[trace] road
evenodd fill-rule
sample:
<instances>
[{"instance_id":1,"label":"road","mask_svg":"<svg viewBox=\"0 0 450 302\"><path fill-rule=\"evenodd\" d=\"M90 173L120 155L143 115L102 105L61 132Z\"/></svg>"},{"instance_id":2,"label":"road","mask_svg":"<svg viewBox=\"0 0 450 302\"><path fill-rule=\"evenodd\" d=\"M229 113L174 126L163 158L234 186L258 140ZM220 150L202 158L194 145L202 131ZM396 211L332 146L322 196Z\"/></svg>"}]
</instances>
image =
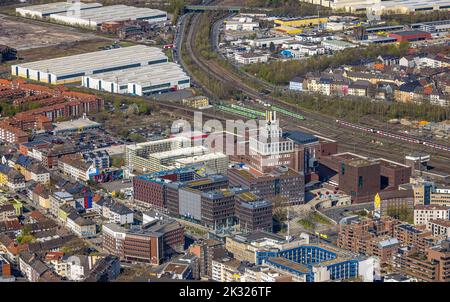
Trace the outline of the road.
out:
<instances>
[{"instance_id":1,"label":"road","mask_svg":"<svg viewBox=\"0 0 450 302\"><path fill-rule=\"evenodd\" d=\"M321 210L321 212L327 216L328 217L339 223L340 220L347 216L344 214L354 211L360 211L365 209L370 211L374 210L374 207L373 202L369 202L371 203L354 204L349 206L335 207L330 208Z\"/></svg>"}]
</instances>

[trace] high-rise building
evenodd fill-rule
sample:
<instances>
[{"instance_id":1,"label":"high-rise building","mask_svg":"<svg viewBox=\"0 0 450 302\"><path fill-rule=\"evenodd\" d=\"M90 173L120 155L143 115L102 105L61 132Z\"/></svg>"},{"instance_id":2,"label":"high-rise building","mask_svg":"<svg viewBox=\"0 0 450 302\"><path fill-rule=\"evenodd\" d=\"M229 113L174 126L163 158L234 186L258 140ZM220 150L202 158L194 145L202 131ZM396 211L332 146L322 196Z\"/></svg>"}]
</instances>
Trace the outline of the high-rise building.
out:
<instances>
[{"instance_id":1,"label":"high-rise building","mask_svg":"<svg viewBox=\"0 0 450 302\"><path fill-rule=\"evenodd\" d=\"M249 189L250 192L264 199L271 200L277 198L281 200L281 204L286 205L296 205L304 203L304 177L303 173L298 173L291 169L284 167L278 167L267 173L258 173L258 171L251 169L249 170L237 168L232 168L228 170L228 174L230 185Z\"/></svg>"},{"instance_id":2,"label":"high-rise building","mask_svg":"<svg viewBox=\"0 0 450 302\"><path fill-rule=\"evenodd\" d=\"M264 231L272 232L273 226L273 209L272 202L260 198L254 194L250 192L243 192L235 195L235 215L238 221L240 231L245 233L259 231L261 230Z\"/></svg>"}]
</instances>

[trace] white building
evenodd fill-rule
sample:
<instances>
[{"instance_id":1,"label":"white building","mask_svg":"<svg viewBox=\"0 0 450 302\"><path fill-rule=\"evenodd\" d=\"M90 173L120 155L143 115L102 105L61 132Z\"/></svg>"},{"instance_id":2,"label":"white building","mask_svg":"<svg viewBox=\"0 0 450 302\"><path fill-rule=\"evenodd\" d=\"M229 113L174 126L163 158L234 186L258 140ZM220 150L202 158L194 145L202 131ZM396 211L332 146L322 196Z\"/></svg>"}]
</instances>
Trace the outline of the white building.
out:
<instances>
[{"instance_id":1,"label":"white building","mask_svg":"<svg viewBox=\"0 0 450 302\"><path fill-rule=\"evenodd\" d=\"M253 31L259 28L259 24L258 22L254 22L252 18L248 17L235 17L228 20L224 21L225 25L225 30L242 31Z\"/></svg>"},{"instance_id":2,"label":"white building","mask_svg":"<svg viewBox=\"0 0 450 302\"><path fill-rule=\"evenodd\" d=\"M331 8L335 10L342 10L350 12L356 12L365 13L369 10L374 12L377 14L391 14L389 13L406 14L417 12L439 10L447 10L450 5L450 0L444 0L426 1L422 0L392 0L388 1L384 0L299 0L301 1L320 5Z\"/></svg>"},{"instance_id":3,"label":"white building","mask_svg":"<svg viewBox=\"0 0 450 302\"><path fill-rule=\"evenodd\" d=\"M433 205L416 205L416 206L414 210L414 224L417 225L427 225L430 220L442 219L449 220L450 218L450 208L445 206Z\"/></svg>"},{"instance_id":4,"label":"white building","mask_svg":"<svg viewBox=\"0 0 450 302\"><path fill-rule=\"evenodd\" d=\"M450 221L447 219L437 219L435 220L430 220L427 225L427 229L431 230L433 234L433 236L443 236L449 239L450 235Z\"/></svg>"},{"instance_id":5,"label":"white building","mask_svg":"<svg viewBox=\"0 0 450 302\"><path fill-rule=\"evenodd\" d=\"M103 73L122 70L166 62L168 60L161 49L142 45L138 45L127 47L93 52L70 56L51 59L10 66L12 75L13 75L41 82L53 84L60 84L76 82L80 82L84 76L88 76Z\"/></svg>"},{"instance_id":6,"label":"white building","mask_svg":"<svg viewBox=\"0 0 450 302\"><path fill-rule=\"evenodd\" d=\"M167 21L167 13L163 11L154 9L135 7L123 5L114 5L110 6L99 7L81 11L77 14L69 13L52 14L48 17L55 21L66 24L91 28L95 28L106 22L133 20L144 20L151 23L162 22Z\"/></svg>"},{"instance_id":7,"label":"white building","mask_svg":"<svg viewBox=\"0 0 450 302\"><path fill-rule=\"evenodd\" d=\"M98 3L84 3L80 2L76 3L71 3L68 1L63 2L59 2L44 4L28 6L16 8L16 14L24 17L39 18L47 17L52 14L63 13L69 13L73 14L75 10L86 10L95 8L102 7L102 4Z\"/></svg>"},{"instance_id":8,"label":"white building","mask_svg":"<svg viewBox=\"0 0 450 302\"><path fill-rule=\"evenodd\" d=\"M344 29L344 23L336 22L327 22L325 25L325 29L329 31L343 31Z\"/></svg>"},{"instance_id":9,"label":"white building","mask_svg":"<svg viewBox=\"0 0 450 302\"><path fill-rule=\"evenodd\" d=\"M95 74L82 77L82 85L88 88L115 93L120 93L137 95L141 96L146 95L184 89L190 87L190 78L182 69L178 64L167 62L167 57L157 62L159 64L144 65L134 68Z\"/></svg>"},{"instance_id":10,"label":"white building","mask_svg":"<svg viewBox=\"0 0 450 302\"><path fill-rule=\"evenodd\" d=\"M240 64L244 64L244 65L248 64L259 63L263 63L268 62L269 56L269 54L257 53L235 53L234 59Z\"/></svg>"},{"instance_id":11,"label":"white building","mask_svg":"<svg viewBox=\"0 0 450 302\"><path fill-rule=\"evenodd\" d=\"M103 204L102 211L102 216L107 219L109 223L114 223L122 225L129 224L133 223L134 219L134 215L133 211L124 205L118 202L110 200L112 201L107 201Z\"/></svg>"},{"instance_id":12,"label":"white building","mask_svg":"<svg viewBox=\"0 0 450 302\"><path fill-rule=\"evenodd\" d=\"M324 48L327 49L334 51L340 51L349 48L354 48L358 46L349 42L338 40L323 40L321 43Z\"/></svg>"}]
</instances>

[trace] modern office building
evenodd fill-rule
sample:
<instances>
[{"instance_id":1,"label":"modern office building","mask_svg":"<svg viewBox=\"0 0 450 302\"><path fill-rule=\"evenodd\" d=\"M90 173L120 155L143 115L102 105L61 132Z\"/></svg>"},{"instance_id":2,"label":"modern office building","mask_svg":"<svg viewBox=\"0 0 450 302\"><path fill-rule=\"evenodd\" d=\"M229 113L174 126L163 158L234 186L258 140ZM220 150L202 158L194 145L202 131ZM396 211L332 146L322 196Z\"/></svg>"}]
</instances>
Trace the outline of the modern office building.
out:
<instances>
[{"instance_id":1,"label":"modern office building","mask_svg":"<svg viewBox=\"0 0 450 302\"><path fill-rule=\"evenodd\" d=\"M235 196L236 190L232 189L219 189L211 191L203 192L201 198L201 223L216 230L223 228L227 228L232 226L236 224L235 213Z\"/></svg>"},{"instance_id":2,"label":"modern office building","mask_svg":"<svg viewBox=\"0 0 450 302\"><path fill-rule=\"evenodd\" d=\"M102 247L109 253L127 261L140 262L154 264L160 264L163 257L163 234L140 228L126 229L115 224L104 224L102 227L103 240Z\"/></svg>"},{"instance_id":3,"label":"modern office building","mask_svg":"<svg viewBox=\"0 0 450 302\"><path fill-rule=\"evenodd\" d=\"M432 205L450 206L450 187L443 185L438 185L432 182L423 181L419 181L418 183L413 184L414 196L414 200L415 204Z\"/></svg>"},{"instance_id":4,"label":"modern office building","mask_svg":"<svg viewBox=\"0 0 450 302\"><path fill-rule=\"evenodd\" d=\"M142 45L137 45L128 47L93 52L70 56L50 59L11 66L11 72L13 76L17 76L36 81L52 84L60 84L76 82L81 82L83 76L93 75L108 72L122 70L160 63L168 60L161 49Z\"/></svg>"},{"instance_id":5,"label":"modern office building","mask_svg":"<svg viewBox=\"0 0 450 302\"><path fill-rule=\"evenodd\" d=\"M260 173L255 170L249 170L237 168L230 168L227 173L231 186L246 188L252 193L262 198L266 199L281 198L283 205L295 205L304 203L304 178L303 173L298 173L290 169L283 167L279 167L268 173Z\"/></svg>"},{"instance_id":6,"label":"modern office building","mask_svg":"<svg viewBox=\"0 0 450 302\"><path fill-rule=\"evenodd\" d=\"M257 253L260 252L288 250L299 246L309 244L309 236L305 234L306 235L295 240L288 241L285 237L270 232L262 231L257 231L245 234L237 234L225 237L225 247L235 258L241 261L244 261L255 264L258 262Z\"/></svg>"},{"instance_id":7,"label":"modern office building","mask_svg":"<svg viewBox=\"0 0 450 302\"><path fill-rule=\"evenodd\" d=\"M414 209L414 225L428 225L429 221L438 219L449 220L450 218L450 208L445 206L427 205L416 205Z\"/></svg>"},{"instance_id":8,"label":"modern office building","mask_svg":"<svg viewBox=\"0 0 450 302\"><path fill-rule=\"evenodd\" d=\"M447 239L440 244L422 251L414 247L405 247L400 249L395 257L395 269L406 275L414 277L421 281L430 282L449 282L450 278L450 242Z\"/></svg>"},{"instance_id":9,"label":"modern office building","mask_svg":"<svg viewBox=\"0 0 450 302\"><path fill-rule=\"evenodd\" d=\"M239 193L235 195L235 215L238 222L239 228L240 231L246 233L258 231L262 231L273 232L273 209L272 202L262 199L250 192L244 191L246 192Z\"/></svg>"},{"instance_id":10,"label":"modern office building","mask_svg":"<svg viewBox=\"0 0 450 302\"><path fill-rule=\"evenodd\" d=\"M143 171L147 171L152 165L148 158L150 154L174 150L191 146L191 140L182 136L178 136L166 139L135 144L131 145L127 145L125 151L125 164L135 170Z\"/></svg>"},{"instance_id":11,"label":"modern office building","mask_svg":"<svg viewBox=\"0 0 450 302\"><path fill-rule=\"evenodd\" d=\"M336 280L360 279L364 282L373 282L376 277L375 272L379 266L379 260L375 257L365 257L338 249L330 245L301 245L301 246L285 250L277 251L265 251L257 252L257 264L263 264L272 268L290 272L302 277L303 275L306 282L320 282Z\"/></svg>"}]
</instances>

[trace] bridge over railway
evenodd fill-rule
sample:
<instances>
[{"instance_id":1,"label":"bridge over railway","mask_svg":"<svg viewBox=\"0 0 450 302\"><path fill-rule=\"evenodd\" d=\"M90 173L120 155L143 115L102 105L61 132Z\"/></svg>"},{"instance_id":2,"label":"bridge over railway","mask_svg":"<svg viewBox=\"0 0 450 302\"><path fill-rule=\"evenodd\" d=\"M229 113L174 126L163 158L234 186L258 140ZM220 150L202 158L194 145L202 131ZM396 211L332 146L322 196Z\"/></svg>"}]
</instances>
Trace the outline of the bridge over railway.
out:
<instances>
[{"instance_id":1,"label":"bridge over railway","mask_svg":"<svg viewBox=\"0 0 450 302\"><path fill-rule=\"evenodd\" d=\"M241 8L243 7L231 6L221 6L215 5L217 6L211 5L212 6L202 5L187 5L183 8L185 13L190 12L196 12L215 11L221 11L236 12L240 12Z\"/></svg>"}]
</instances>

